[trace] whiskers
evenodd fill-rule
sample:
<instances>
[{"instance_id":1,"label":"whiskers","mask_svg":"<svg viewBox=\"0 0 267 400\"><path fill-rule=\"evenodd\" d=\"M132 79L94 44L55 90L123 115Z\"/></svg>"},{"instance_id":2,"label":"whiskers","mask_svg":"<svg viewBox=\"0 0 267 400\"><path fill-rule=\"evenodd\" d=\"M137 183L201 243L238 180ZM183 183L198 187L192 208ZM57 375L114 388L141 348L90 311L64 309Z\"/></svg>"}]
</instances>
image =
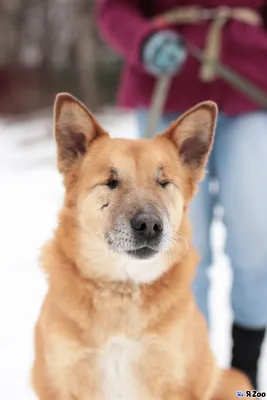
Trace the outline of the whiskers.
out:
<instances>
[{"instance_id":1,"label":"whiskers","mask_svg":"<svg viewBox=\"0 0 267 400\"><path fill-rule=\"evenodd\" d=\"M184 255L188 252L188 248L189 249L187 240L178 232L174 231L172 231L171 241L177 246L179 250L182 250L182 254Z\"/></svg>"},{"instance_id":2,"label":"whiskers","mask_svg":"<svg viewBox=\"0 0 267 400\"><path fill-rule=\"evenodd\" d=\"M111 233L107 233L105 236L106 241L107 239L108 246L108 250L110 257L114 254L113 253L117 251L117 247L115 243L114 242L113 234L112 236Z\"/></svg>"},{"instance_id":3,"label":"whiskers","mask_svg":"<svg viewBox=\"0 0 267 400\"><path fill-rule=\"evenodd\" d=\"M117 234L114 238L114 235L110 233L105 234L105 238L108 244L109 250L111 252L119 253L122 254L126 251L132 250L134 248L134 244L128 234L124 232L119 230L118 232L117 230Z\"/></svg>"}]
</instances>

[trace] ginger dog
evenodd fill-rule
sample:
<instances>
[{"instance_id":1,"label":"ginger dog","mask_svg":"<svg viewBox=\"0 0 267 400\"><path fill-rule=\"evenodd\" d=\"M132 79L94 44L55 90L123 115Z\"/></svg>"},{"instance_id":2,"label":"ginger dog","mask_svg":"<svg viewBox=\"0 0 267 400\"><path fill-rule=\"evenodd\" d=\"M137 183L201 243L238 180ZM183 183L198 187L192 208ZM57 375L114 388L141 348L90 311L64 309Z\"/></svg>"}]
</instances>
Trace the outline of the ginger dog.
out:
<instances>
[{"instance_id":1,"label":"ginger dog","mask_svg":"<svg viewBox=\"0 0 267 400\"><path fill-rule=\"evenodd\" d=\"M54 112L59 171L63 174L65 189L65 201L53 239L43 250L42 265L48 277L49 287L36 328L35 339L35 360L33 370L33 384L39 400L209 400L220 386L219 375L209 344L207 328L203 317L197 309L190 288L199 257L192 245L187 213L189 204L203 175L212 144L218 108L211 102L204 102L187 112L153 140L135 140L111 139L84 105L68 94L59 94L56 99ZM233 398L238 388L234 387L221 398Z\"/></svg>"}]
</instances>

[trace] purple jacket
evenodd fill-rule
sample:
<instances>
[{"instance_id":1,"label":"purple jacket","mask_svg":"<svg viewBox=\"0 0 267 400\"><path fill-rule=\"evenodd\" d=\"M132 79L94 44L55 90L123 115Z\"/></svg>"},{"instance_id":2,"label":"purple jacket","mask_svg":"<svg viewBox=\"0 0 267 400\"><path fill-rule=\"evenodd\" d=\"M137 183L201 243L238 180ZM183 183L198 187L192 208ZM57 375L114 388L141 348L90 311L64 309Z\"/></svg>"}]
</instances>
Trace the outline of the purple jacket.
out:
<instances>
[{"instance_id":1,"label":"purple jacket","mask_svg":"<svg viewBox=\"0 0 267 400\"><path fill-rule=\"evenodd\" d=\"M97 7L99 26L104 37L111 46L124 57L125 63L118 95L119 106L134 108L149 106L154 85L155 79L144 70L141 60L141 53L143 44L147 37L156 30L149 18L179 6L198 5L207 8L213 8L223 5L231 7L248 7L259 12L263 19L263 26L254 26L234 20L229 20L227 24L223 29L220 61L245 76L252 81L267 93L267 32L264 26L264 8L267 4L265 0L227 0L223 2L216 0L204 0L200 1L180 0L98 0ZM166 111L184 111L200 101L213 100L219 105L221 111L231 115L260 109L258 105L220 79L216 79L211 83L202 83L199 78L199 62L189 55L182 69L173 79L166 106ZM188 41L203 49L209 22L203 22L192 25L178 25L173 28ZM146 10L148 2L151 6Z\"/></svg>"}]
</instances>

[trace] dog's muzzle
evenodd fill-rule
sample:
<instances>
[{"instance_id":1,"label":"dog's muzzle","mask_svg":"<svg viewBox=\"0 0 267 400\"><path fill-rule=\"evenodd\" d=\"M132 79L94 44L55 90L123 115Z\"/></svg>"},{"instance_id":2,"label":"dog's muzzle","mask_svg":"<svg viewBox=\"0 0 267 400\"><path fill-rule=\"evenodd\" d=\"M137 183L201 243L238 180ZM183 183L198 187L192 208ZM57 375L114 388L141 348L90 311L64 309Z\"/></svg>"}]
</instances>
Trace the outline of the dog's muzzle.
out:
<instances>
[{"instance_id":1,"label":"dog's muzzle","mask_svg":"<svg viewBox=\"0 0 267 400\"><path fill-rule=\"evenodd\" d=\"M161 220L158 216L154 214L144 213L138 213L131 219L130 224L131 222L132 233L136 247L136 249L127 251L127 254L139 259L146 259L151 257L155 255L159 250L158 248L162 238L163 232L163 224Z\"/></svg>"}]
</instances>

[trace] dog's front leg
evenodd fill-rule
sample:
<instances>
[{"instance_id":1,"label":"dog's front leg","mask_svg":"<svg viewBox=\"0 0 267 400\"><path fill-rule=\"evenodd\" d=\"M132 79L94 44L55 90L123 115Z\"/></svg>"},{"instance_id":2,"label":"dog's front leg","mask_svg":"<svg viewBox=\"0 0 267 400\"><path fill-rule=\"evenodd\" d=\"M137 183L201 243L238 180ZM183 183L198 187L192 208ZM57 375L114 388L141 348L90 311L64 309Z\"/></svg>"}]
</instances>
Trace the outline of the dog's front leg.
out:
<instances>
[{"instance_id":1,"label":"dog's front leg","mask_svg":"<svg viewBox=\"0 0 267 400\"><path fill-rule=\"evenodd\" d=\"M38 394L36 389L36 391L38 400L80 400L75 397L71 395L67 397L66 398L64 394L63 397L58 393L50 394L46 392L45 392Z\"/></svg>"},{"instance_id":2,"label":"dog's front leg","mask_svg":"<svg viewBox=\"0 0 267 400\"><path fill-rule=\"evenodd\" d=\"M38 370L38 364L36 365L35 363L35 365L32 372L33 387L38 400L79 400L77 397L67 391L66 388L59 389L55 389L55 387L51 381L47 379L46 375L42 373L43 371Z\"/></svg>"},{"instance_id":3,"label":"dog's front leg","mask_svg":"<svg viewBox=\"0 0 267 400\"><path fill-rule=\"evenodd\" d=\"M66 390L55 390L51 385L51 381L49 384L47 381L39 379L35 379L33 383L35 393L37 396L38 400L78 400L78 398L70 393L67 393Z\"/></svg>"},{"instance_id":4,"label":"dog's front leg","mask_svg":"<svg viewBox=\"0 0 267 400\"><path fill-rule=\"evenodd\" d=\"M211 398L210 393L195 394L194 390L192 390L187 388L185 389L174 390L166 392L162 398L162 400L211 400Z\"/></svg>"}]
</instances>

